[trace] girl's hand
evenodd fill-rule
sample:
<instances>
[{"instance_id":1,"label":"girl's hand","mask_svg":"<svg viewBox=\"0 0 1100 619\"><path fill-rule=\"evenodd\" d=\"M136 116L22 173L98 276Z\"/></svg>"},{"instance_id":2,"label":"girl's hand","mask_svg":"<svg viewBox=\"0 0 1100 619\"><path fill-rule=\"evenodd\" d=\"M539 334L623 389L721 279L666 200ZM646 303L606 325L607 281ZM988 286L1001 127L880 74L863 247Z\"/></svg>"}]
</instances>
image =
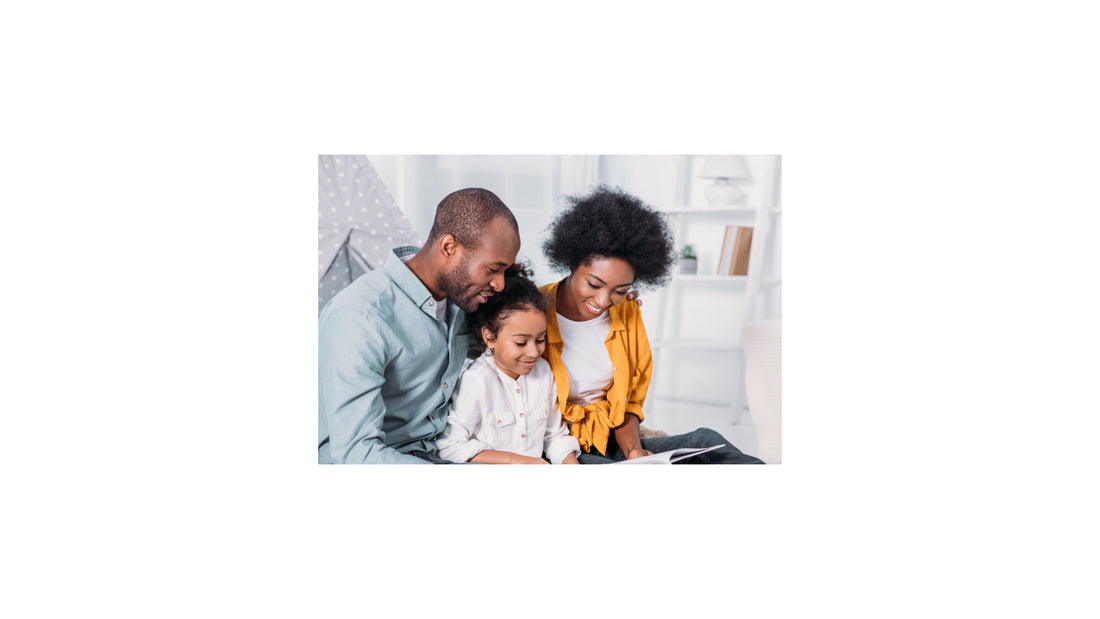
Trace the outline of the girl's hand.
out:
<instances>
[{"instance_id":1,"label":"girl's hand","mask_svg":"<svg viewBox=\"0 0 1100 619\"><path fill-rule=\"evenodd\" d=\"M550 464L547 461L539 457L531 457L515 454L509 463L514 464Z\"/></svg>"},{"instance_id":2,"label":"girl's hand","mask_svg":"<svg viewBox=\"0 0 1100 619\"><path fill-rule=\"evenodd\" d=\"M574 453L570 452L563 459L562 464L580 464L577 457Z\"/></svg>"},{"instance_id":3,"label":"girl's hand","mask_svg":"<svg viewBox=\"0 0 1100 619\"><path fill-rule=\"evenodd\" d=\"M627 453L627 459L629 460L651 455L653 455L653 453L640 447L632 449Z\"/></svg>"}]
</instances>

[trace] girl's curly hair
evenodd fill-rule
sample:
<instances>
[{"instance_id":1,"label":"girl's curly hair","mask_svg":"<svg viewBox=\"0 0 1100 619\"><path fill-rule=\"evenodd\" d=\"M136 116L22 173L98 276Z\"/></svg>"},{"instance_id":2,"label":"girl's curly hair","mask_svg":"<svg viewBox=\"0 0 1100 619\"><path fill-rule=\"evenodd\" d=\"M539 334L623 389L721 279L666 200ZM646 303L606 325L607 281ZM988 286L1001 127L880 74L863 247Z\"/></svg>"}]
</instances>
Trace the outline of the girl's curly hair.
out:
<instances>
[{"instance_id":1,"label":"girl's curly hair","mask_svg":"<svg viewBox=\"0 0 1100 619\"><path fill-rule=\"evenodd\" d=\"M516 262L504 271L504 286L502 291L496 293L469 315L471 329L478 336L473 344L480 352L484 352L486 344L481 337L483 327L487 328L494 336L498 334L505 318L515 311L528 310L546 311L548 302L533 280L533 274L528 265Z\"/></svg>"},{"instance_id":2,"label":"girl's curly hair","mask_svg":"<svg viewBox=\"0 0 1100 619\"><path fill-rule=\"evenodd\" d=\"M549 227L549 237L543 244L543 250L549 265L557 270L565 270L571 273L594 256L619 258L630 264L635 273L635 282L648 286L664 286L671 277L671 268L676 259L671 232L665 217L636 197L617 188L600 185L586 195L566 197L571 206L556 217Z\"/></svg>"}]
</instances>

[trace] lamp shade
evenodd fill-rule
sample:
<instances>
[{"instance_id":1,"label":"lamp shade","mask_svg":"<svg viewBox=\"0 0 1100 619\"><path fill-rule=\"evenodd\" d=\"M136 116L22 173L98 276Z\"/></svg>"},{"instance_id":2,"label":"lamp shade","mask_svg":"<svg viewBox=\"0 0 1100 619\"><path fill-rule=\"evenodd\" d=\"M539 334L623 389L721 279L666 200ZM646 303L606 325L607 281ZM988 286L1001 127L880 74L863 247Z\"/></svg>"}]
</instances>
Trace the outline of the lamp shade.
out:
<instances>
[{"instance_id":1,"label":"lamp shade","mask_svg":"<svg viewBox=\"0 0 1100 619\"><path fill-rule=\"evenodd\" d=\"M733 155L731 156L709 156L705 158L703 166L699 176L701 178L722 178L738 180L750 181L752 177L744 158L740 156Z\"/></svg>"}]
</instances>

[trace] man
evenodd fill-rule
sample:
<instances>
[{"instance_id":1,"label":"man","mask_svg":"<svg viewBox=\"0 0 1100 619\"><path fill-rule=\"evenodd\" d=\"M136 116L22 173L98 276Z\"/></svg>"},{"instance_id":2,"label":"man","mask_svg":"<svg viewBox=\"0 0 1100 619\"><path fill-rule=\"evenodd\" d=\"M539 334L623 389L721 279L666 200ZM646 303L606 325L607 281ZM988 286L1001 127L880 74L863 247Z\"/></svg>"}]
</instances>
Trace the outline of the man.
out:
<instances>
[{"instance_id":1,"label":"man","mask_svg":"<svg viewBox=\"0 0 1100 619\"><path fill-rule=\"evenodd\" d=\"M355 280L326 304L319 317L319 407L321 435L318 461L341 463L414 463L447 462L439 458L434 439L446 426L447 408L466 355L469 338L465 315L504 287L503 271L513 263L521 245L515 216L494 193L484 189L470 188L453 192L440 201L428 240L421 248L407 246L395 248L385 265Z\"/></svg>"}]
</instances>

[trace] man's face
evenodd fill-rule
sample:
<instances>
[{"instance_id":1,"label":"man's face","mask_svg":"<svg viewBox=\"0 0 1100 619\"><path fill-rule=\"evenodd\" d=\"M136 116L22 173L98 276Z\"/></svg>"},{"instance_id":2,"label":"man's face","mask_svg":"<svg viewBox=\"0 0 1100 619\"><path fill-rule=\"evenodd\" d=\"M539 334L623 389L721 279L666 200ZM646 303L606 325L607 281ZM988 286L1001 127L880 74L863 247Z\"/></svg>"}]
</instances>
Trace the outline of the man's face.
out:
<instances>
[{"instance_id":1,"label":"man's face","mask_svg":"<svg viewBox=\"0 0 1100 619\"><path fill-rule=\"evenodd\" d=\"M514 262L520 246L520 237L504 217L497 217L484 229L481 238L481 245L474 250L461 245L455 268L441 276L439 285L449 299L460 308L471 313L490 296L503 289L504 281L503 271Z\"/></svg>"}]
</instances>

